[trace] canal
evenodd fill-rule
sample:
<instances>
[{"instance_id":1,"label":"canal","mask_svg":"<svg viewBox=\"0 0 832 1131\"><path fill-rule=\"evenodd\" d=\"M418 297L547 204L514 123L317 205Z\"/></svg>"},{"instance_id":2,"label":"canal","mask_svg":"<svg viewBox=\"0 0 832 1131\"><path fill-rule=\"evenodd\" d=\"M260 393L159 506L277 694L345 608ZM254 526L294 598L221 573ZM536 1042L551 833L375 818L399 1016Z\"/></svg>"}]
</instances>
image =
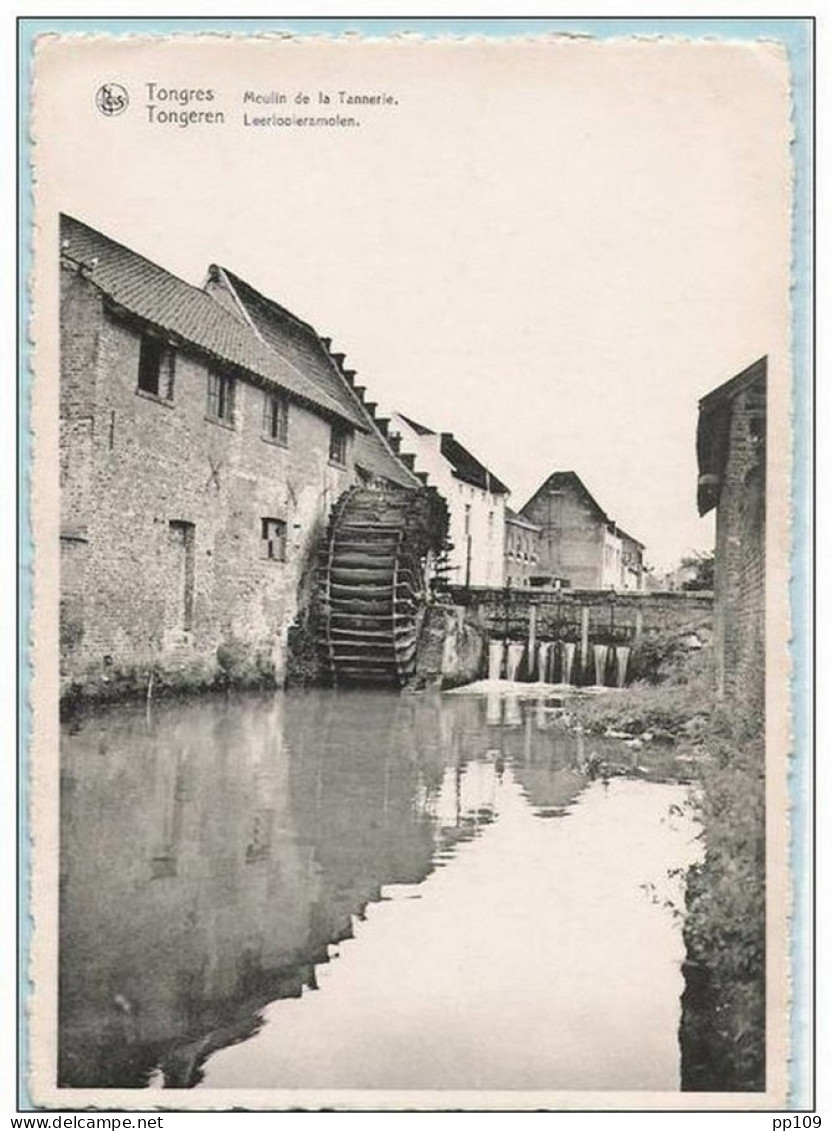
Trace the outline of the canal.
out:
<instances>
[{"instance_id":1,"label":"canal","mask_svg":"<svg viewBox=\"0 0 832 1131\"><path fill-rule=\"evenodd\" d=\"M671 754L652 756L565 730L555 699L456 694L295 691L101 710L68 722L62 732L60 924L59 1083L70 1087L679 1090L679 1025L684 951L676 908L684 902L679 874L698 854L686 787Z\"/></svg>"}]
</instances>

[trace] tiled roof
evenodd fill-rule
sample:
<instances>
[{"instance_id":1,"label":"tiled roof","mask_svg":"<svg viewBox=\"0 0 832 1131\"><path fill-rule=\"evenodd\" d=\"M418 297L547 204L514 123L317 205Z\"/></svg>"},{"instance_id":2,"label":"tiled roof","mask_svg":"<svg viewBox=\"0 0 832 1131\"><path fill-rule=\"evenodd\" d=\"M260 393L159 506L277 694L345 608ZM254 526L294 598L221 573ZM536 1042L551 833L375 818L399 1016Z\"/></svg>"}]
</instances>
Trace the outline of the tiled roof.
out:
<instances>
[{"instance_id":1,"label":"tiled roof","mask_svg":"<svg viewBox=\"0 0 832 1131\"><path fill-rule=\"evenodd\" d=\"M234 316L203 290L189 284L117 242L75 219L61 215L61 253L67 259L84 267L89 278L117 307L187 343L219 362L228 364L274 385L303 402L360 429L367 427L362 416L340 398L333 396L297 368L293 363L265 345L248 324Z\"/></svg>"},{"instance_id":2,"label":"tiled roof","mask_svg":"<svg viewBox=\"0 0 832 1131\"><path fill-rule=\"evenodd\" d=\"M509 489L479 461L450 433L441 433L440 452L451 464L456 478L479 488L495 494L509 494Z\"/></svg>"},{"instance_id":3,"label":"tiled roof","mask_svg":"<svg viewBox=\"0 0 832 1131\"><path fill-rule=\"evenodd\" d=\"M211 267L220 285L230 286L239 304L266 345L311 380L322 395L338 404L343 414L358 416L365 431L355 435L354 461L373 475L407 487L418 487L421 481L398 459L380 433L373 418L350 387L324 342L312 327L260 292L225 267Z\"/></svg>"}]
</instances>

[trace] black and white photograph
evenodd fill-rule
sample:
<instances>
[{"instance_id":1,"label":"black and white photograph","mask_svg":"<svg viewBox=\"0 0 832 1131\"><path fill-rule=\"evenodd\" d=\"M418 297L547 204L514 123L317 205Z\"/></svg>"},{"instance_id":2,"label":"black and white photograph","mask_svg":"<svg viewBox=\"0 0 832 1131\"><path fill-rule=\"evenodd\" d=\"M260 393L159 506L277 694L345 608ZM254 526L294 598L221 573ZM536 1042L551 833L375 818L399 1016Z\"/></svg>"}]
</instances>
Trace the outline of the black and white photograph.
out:
<instances>
[{"instance_id":1,"label":"black and white photograph","mask_svg":"<svg viewBox=\"0 0 832 1131\"><path fill-rule=\"evenodd\" d=\"M805 982L795 973L808 923L793 878L808 815L794 802L808 763L794 680L806 677L795 623L796 461L809 387L794 266L805 241L806 64L812 21L688 21L686 30L594 19L583 33L549 19L526 29L481 19L470 30L361 19L329 31L295 21L172 31L135 19L30 29L32 545L30 817L33 835L28 1093L39 1108L130 1110L785 1110L806 1100Z\"/></svg>"}]
</instances>

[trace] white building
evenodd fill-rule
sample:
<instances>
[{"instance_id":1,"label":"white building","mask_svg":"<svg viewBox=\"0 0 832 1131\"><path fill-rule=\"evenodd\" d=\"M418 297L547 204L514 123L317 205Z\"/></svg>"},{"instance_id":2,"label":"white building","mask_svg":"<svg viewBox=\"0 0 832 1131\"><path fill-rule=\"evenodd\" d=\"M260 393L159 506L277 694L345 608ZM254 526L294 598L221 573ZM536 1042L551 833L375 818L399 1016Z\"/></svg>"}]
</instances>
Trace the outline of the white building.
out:
<instances>
[{"instance_id":1,"label":"white building","mask_svg":"<svg viewBox=\"0 0 832 1131\"><path fill-rule=\"evenodd\" d=\"M392 417L390 429L401 436L400 452L415 456L414 471L427 474L427 482L438 490L447 503L450 519L450 540L453 547L449 556L450 571L448 577L451 584L478 586L501 587L504 583L505 506L509 489L481 463L450 433L438 433L396 412Z\"/></svg>"}]
</instances>

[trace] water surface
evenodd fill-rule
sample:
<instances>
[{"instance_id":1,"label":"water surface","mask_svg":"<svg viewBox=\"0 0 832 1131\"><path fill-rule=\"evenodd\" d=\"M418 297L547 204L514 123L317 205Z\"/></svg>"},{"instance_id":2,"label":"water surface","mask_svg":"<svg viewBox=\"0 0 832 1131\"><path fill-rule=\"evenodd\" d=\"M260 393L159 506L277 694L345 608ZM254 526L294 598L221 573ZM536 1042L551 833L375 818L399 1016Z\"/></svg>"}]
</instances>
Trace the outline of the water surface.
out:
<instances>
[{"instance_id":1,"label":"water surface","mask_svg":"<svg viewBox=\"0 0 832 1131\"><path fill-rule=\"evenodd\" d=\"M551 704L505 698L318 691L208 699L153 709L124 707L88 716L64 730L62 745L62 835L59 1072L67 1086L442 1089L679 1089L680 923L664 904L682 897L667 870L686 864L694 853L684 785L665 781L671 766L635 766L636 754L565 733ZM594 770L599 758L626 764L629 776L605 778Z\"/></svg>"}]
</instances>

